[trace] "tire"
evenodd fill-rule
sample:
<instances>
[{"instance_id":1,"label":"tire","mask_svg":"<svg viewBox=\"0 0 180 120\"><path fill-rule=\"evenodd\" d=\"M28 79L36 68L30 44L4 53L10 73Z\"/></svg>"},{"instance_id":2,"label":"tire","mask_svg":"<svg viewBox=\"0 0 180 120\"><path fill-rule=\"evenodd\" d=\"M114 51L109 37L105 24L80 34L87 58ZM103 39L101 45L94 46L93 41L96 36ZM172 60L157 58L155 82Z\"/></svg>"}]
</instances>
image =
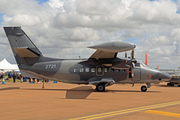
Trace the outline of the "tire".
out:
<instances>
[{"instance_id":1,"label":"tire","mask_svg":"<svg viewBox=\"0 0 180 120\"><path fill-rule=\"evenodd\" d=\"M172 83L167 83L167 86L172 86Z\"/></svg>"},{"instance_id":2,"label":"tire","mask_svg":"<svg viewBox=\"0 0 180 120\"><path fill-rule=\"evenodd\" d=\"M146 86L142 86L141 89L142 92L146 92L147 91L147 87Z\"/></svg>"},{"instance_id":3,"label":"tire","mask_svg":"<svg viewBox=\"0 0 180 120\"><path fill-rule=\"evenodd\" d=\"M96 90L99 92L104 92L105 90L105 84L99 84L97 85L96 86Z\"/></svg>"}]
</instances>

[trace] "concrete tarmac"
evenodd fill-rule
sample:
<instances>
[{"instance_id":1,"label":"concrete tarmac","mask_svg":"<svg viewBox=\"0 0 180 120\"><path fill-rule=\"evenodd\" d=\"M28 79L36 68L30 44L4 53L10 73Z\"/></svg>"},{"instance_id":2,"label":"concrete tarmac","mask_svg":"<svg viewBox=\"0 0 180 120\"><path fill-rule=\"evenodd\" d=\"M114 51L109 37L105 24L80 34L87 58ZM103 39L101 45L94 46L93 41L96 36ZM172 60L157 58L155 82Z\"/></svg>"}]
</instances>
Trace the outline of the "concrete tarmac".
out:
<instances>
[{"instance_id":1,"label":"concrete tarmac","mask_svg":"<svg viewBox=\"0 0 180 120\"><path fill-rule=\"evenodd\" d=\"M180 119L180 94L180 87L166 86L166 83L162 83L158 85L154 85L145 92L140 91L141 84L136 85L132 87L128 84L124 85L120 85L116 84L106 88L106 92L97 92L94 90L95 86L87 85L81 85L61 83L60 82L56 83L50 82L45 84L45 89L42 89L42 82L38 84L31 84L27 82L21 83L17 82L17 83L6 82L5 84L0 84L0 120L39 120L65 120L69 119L74 120L86 119L91 120L95 119L106 120L117 120L121 119L126 120L149 120L156 119L161 120L161 119L165 120L174 119L172 120Z\"/></svg>"}]
</instances>

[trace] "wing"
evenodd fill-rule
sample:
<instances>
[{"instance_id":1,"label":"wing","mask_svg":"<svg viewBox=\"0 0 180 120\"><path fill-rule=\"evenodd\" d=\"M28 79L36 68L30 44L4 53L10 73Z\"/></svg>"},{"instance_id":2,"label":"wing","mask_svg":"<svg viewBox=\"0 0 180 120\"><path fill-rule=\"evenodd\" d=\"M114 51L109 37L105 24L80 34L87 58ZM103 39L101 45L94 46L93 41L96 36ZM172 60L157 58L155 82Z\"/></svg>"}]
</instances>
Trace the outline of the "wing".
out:
<instances>
[{"instance_id":1,"label":"wing","mask_svg":"<svg viewBox=\"0 0 180 120\"><path fill-rule=\"evenodd\" d=\"M97 59L95 60L101 59L105 59L116 58L118 52L122 52L134 49L136 47L135 44L125 42L121 41L112 41L114 42L110 42L97 45L89 47L90 48L97 49L95 53L94 51L94 54L88 59Z\"/></svg>"},{"instance_id":2,"label":"wing","mask_svg":"<svg viewBox=\"0 0 180 120\"><path fill-rule=\"evenodd\" d=\"M95 50L97 51L95 52L94 53L90 58L93 58L97 60L100 58L102 59L105 58L103 59L111 58L115 58L117 56L117 52L111 52L99 50Z\"/></svg>"}]
</instances>

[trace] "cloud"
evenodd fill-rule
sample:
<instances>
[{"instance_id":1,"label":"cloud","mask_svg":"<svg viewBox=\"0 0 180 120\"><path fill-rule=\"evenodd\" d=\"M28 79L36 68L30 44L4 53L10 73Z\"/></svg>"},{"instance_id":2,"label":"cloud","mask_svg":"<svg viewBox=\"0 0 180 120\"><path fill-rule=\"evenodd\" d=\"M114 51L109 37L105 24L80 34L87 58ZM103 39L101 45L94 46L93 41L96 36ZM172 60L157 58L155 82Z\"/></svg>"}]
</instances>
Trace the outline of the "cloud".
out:
<instances>
[{"instance_id":1,"label":"cloud","mask_svg":"<svg viewBox=\"0 0 180 120\"><path fill-rule=\"evenodd\" d=\"M154 68L159 63L161 63L160 67L167 68L177 68L178 60L180 57L179 50L180 46L179 42L180 38L180 31L179 27L180 16L177 12L180 7L180 1L164 0L148 1L150 0L89 0L51 0L43 2L32 0L1 0L0 11L2 20L1 27L6 26L22 26L23 29L44 54L51 57L62 58L76 58L79 56L88 58L95 51L85 47L105 42L116 40L122 40L135 43L137 46L135 55L137 59L144 61L144 55L147 50L148 52L149 59L148 61L150 66ZM3 30L4 29L0 29L0 37L1 41L6 41L2 43L1 51L4 51L5 47L9 46ZM9 48L6 54L10 62L14 63L14 59ZM120 52L119 56L124 56L124 54ZM2 59L6 56L2 56L2 52L0 59Z\"/></svg>"},{"instance_id":2,"label":"cloud","mask_svg":"<svg viewBox=\"0 0 180 120\"><path fill-rule=\"evenodd\" d=\"M34 26L40 23L41 21L39 17L34 15L22 14L18 14L16 15L11 17L4 15L3 19L10 22L8 23L14 25L29 26Z\"/></svg>"}]
</instances>

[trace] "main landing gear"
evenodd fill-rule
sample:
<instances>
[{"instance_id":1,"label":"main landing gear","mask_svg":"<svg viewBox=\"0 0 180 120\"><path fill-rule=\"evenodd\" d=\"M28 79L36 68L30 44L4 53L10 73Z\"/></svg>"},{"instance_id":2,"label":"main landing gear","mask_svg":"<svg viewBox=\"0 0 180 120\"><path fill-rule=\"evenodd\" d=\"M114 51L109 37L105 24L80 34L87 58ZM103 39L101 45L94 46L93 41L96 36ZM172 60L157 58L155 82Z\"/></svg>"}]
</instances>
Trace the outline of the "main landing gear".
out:
<instances>
[{"instance_id":1,"label":"main landing gear","mask_svg":"<svg viewBox=\"0 0 180 120\"><path fill-rule=\"evenodd\" d=\"M174 84L170 82L166 84L168 85L166 86L173 86Z\"/></svg>"},{"instance_id":2,"label":"main landing gear","mask_svg":"<svg viewBox=\"0 0 180 120\"><path fill-rule=\"evenodd\" d=\"M148 87L149 89L151 86L151 84L147 83L145 84L147 84L147 88L144 84L141 88L141 89L142 92L146 92Z\"/></svg>"},{"instance_id":3,"label":"main landing gear","mask_svg":"<svg viewBox=\"0 0 180 120\"><path fill-rule=\"evenodd\" d=\"M104 92L105 90L105 83L100 83L96 85L96 90L99 92Z\"/></svg>"},{"instance_id":4,"label":"main landing gear","mask_svg":"<svg viewBox=\"0 0 180 120\"><path fill-rule=\"evenodd\" d=\"M96 89L95 90L99 92L104 92L105 91L106 83L100 83L96 85ZM142 92L146 92L148 87L149 89L151 86L151 84L147 83L145 84L148 86L143 85L141 88L141 89Z\"/></svg>"}]
</instances>

